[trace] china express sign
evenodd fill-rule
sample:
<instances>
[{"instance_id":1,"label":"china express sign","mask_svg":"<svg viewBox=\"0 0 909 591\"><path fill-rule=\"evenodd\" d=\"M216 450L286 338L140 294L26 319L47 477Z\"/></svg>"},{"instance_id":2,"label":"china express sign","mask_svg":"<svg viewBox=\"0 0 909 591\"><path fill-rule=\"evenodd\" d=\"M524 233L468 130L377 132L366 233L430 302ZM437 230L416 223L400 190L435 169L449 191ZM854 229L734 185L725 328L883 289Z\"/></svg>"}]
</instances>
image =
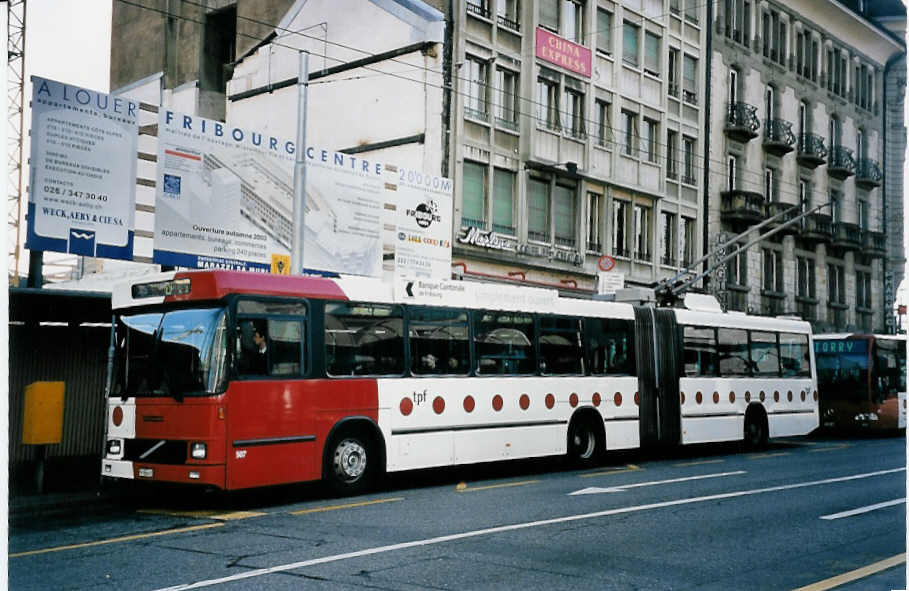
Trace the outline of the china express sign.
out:
<instances>
[{"instance_id":1,"label":"china express sign","mask_svg":"<svg viewBox=\"0 0 909 591\"><path fill-rule=\"evenodd\" d=\"M592 65L592 55L590 49L569 41L542 28L538 27L536 33L536 57L586 77L591 77Z\"/></svg>"}]
</instances>

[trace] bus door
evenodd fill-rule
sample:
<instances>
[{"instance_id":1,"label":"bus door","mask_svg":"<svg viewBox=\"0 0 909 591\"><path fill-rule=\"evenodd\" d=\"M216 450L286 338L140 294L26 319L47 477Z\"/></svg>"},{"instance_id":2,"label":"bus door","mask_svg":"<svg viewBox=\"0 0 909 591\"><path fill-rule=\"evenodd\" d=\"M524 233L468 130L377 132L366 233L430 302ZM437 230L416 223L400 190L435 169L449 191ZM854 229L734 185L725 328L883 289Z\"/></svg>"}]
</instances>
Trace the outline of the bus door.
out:
<instances>
[{"instance_id":1,"label":"bus door","mask_svg":"<svg viewBox=\"0 0 909 591\"><path fill-rule=\"evenodd\" d=\"M638 380L640 445L643 449L667 445L675 445L680 442L681 434L679 392L679 381L682 364L681 356L683 351L681 335L673 310L648 307L635 307L635 333Z\"/></svg>"}]
</instances>

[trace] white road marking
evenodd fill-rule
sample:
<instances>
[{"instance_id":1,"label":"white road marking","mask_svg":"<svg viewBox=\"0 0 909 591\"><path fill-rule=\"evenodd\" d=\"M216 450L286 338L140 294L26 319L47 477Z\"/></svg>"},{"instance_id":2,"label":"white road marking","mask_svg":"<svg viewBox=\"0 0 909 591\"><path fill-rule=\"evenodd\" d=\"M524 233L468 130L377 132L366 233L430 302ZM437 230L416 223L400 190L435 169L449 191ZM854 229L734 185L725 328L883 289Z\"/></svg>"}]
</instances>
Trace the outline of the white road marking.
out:
<instances>
[{"instance_id":1,"label":"white road marking","mask_svg":"<svg viewBox=\"0 0 909 591\"><path fill-rule=\"evenodd\" d=\"M601 487L590 487L570 493L568 493L570 496L616 492L625 492L626 489L690 481L722 477L745 474L747 471L735 471L733 472L727 472L663 480L631 484L605 488Z\"/></svg>"},{"instance_id":2,"label":"white road marking","mask_svg":"<svg viewBox=\"0 0 909 591\"><path fill-rule=\"evenodd\" d=\"M495 527L377 547L254 570L225 577L200 581L163 588L157 591L180 591L212 586L312 566L417 547L435 545L465 539L512 531L576 521L683 505L776 492L863 479L906 471L905 467L827 479L764 488L730 492L700 497L688 498L636 506L625 507L589 513Z\"/></svg>"},{"instance_id":3,"label":"white road marking","mask_svg":"<svg viewBox=\"0 0 909 591\"><path fill-rule=\"evenodd\" d=\"M821 516L820 519L829 520L833 520L848 517L865 513L880 509L902 504L904 504L906 499L903 498L893 500L875 504L833 514Z\"/></svg>"}]
</instances>

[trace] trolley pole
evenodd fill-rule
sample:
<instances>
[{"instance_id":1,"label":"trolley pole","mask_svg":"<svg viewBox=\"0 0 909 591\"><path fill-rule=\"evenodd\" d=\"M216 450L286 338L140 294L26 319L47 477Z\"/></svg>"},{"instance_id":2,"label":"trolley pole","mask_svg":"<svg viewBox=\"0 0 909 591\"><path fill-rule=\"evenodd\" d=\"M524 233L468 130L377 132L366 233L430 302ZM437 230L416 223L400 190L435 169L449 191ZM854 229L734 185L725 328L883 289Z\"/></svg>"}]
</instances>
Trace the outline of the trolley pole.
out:
<instances>
[{"instance_id":1,"label":"trolley pole","mask_svg":"<svg viewBox=\"0 0 909 591\"><path fill-rule=\"evenodd\" d=\"M304 266L305 198L305 141L308 89L309 65L309 53L300 49L298 53L299 60L298 73L298 116L295 155L294 178L293 225L293 237L291 259L291 273L303 275Z\"/></svg>"}]
</instances>

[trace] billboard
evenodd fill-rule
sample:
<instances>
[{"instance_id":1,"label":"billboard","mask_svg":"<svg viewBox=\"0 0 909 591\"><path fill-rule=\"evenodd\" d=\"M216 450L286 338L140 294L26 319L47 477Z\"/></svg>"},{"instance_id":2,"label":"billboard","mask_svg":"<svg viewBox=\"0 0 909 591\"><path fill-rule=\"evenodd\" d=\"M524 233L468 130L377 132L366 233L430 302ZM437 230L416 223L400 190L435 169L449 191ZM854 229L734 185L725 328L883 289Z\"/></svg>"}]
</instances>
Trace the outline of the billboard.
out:
<instances>
[{"instance_id":1,"label":"billboard","mask_svg":"<svg viewBox=\"0 0 909 591\"><path fill-rule=\"evenodd\" d=\"M268 133L163 109L159 114L157 192L156 201L154 262L162 264L198 268L226 268L266 272L284 267L293 244L293 172L296 155L294 142ZM384 188L382 164L309 145L306 150L306 195L305 202L304 269L379 277L383 268L381 237Z\"/></svg>"},{"instance_id":2,"label":"billboard","mask_svg":"<svg viewBox=\"0 0 909 591\"><path fill-rule=\"evenodd\" d=\"M452 183L450 179L407 168L386 165L386 173L389 179L385 186L390 193L388 200L396 204L395 277L412 279L451 278L452 207Z\"/></svg>"},{"instance_id":3,"label":"billboard","mask_svg":"<svg viewBox=\"0 0 909 591\"><path fill-rule=\"evenodd\" d=\"M133 259L139 104L128 99L33 76L31 147L27 236L25 248L108 258Z\"/></svg>"}]
</instances>

